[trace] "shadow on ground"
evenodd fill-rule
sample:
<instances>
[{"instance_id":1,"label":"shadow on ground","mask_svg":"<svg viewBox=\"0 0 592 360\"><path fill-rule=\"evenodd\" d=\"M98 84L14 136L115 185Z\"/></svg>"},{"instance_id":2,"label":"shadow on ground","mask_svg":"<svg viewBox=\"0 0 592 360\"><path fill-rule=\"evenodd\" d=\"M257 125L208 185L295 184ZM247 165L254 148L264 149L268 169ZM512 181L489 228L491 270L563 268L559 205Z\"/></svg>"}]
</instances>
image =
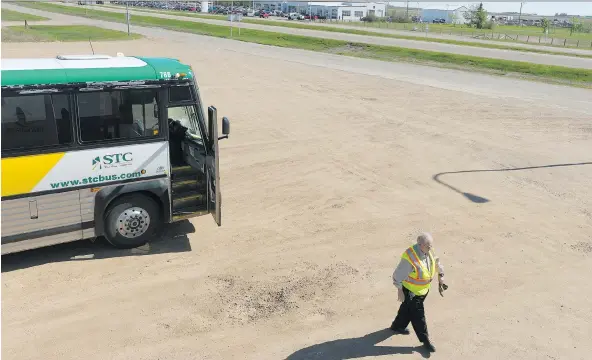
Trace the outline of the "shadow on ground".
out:
<instances>
[{"instance_id":1,"label":"shadow on ground","mask_svg":"<svg viewBox=\"0 0 592 360\"><path fill-rule=\"evenodd\" d=\"M462 195L470 201L474 203L486 203L490 201L489 199L463 191L447 183L441 179L442 176L447 175L469 173L492 172L501 172L518 171L538 169L561 167L568 167L577 166L592 165L592 162L580 162L578 163L568 163L544 165L539 166L521 167L514 168L494 169L482 169L468 170L449 172L444 172L433 175L433 180L440 184L461 195Z\"/></svg>"},{"instance_id":2,"label":"shadow on ground","mask_svg":"<svg viewBox=\"0 0 592 360\"><path fill-rule=\"evenodd\" d=\"M144 246L132 249L123 250L114 248L104 239L100 238L93 242L88 240L84 240L42 248L11 254L3 255L1 267L2 273L41 265L49 263L68 261L85 261L128 256L141 256L168 253L186 252L191 251L189 239L187 235L195 232L195 227L187 219L176 223L168 224L162 237Z\"/></svg>"},{"instance_id":3,"label":"shadow on ground","mask_svg":"<svg viewBox=\"0 0 592 360\"><path fill-rule=\"evenodd\" d=\"M375 346L395 334L388 328L365 335L362 337L334 340L314 345L297 351L286 358L286 360L338 360L362 358L372 356L376 357L386 355L409 354L416 352L425 358L430 358L430 353L422 347L388 346Z\"/></svg>"}]
</instances>

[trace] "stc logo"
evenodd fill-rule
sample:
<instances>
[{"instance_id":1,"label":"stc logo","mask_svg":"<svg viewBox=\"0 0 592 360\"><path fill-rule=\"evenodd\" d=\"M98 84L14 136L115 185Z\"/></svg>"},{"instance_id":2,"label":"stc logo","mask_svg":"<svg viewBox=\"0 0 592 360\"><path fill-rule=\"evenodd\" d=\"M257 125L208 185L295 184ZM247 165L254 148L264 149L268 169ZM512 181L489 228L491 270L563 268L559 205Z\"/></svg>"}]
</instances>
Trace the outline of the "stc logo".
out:
<instances>
[{"instance_id":1,"label":"stc logo","mask_svg":"<svg viewBox=\"0 0 592 360\"><path fill-rule=\"evenodd\" d=\"M100 156L95 157L92 161L92 170L107 168L111 168L131 165L132 160L132 155L131 151L126 153L119 153Z\"/></svg>"}]
</instances>

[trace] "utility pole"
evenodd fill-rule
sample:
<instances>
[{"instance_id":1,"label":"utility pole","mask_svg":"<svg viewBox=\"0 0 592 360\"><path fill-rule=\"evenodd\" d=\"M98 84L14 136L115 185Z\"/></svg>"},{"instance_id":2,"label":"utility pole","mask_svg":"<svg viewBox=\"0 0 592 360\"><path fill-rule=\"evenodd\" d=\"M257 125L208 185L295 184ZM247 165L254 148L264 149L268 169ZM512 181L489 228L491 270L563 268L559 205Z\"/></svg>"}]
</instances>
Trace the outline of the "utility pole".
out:
<instances>
[{"instance_id":1,"label":"utility pole","mask_svg":"<svg viewBox=\"0 0 592 360\"><path fill-rule=\"evenodd\" d=\"M406 19L409 19L409 1L407 0L406 3Z\"/></svg>"},{"instance_id":2,"label":"utility pole","mask_svg":"<svg viewBox=\"0 0 592 360\"><path fill-rule=\"evenodd\" d=\"M519 17L518 22L519 22L519 26L522 26L521 19L522 10L523 6L526 2L521 2Z\"/></svg>"},{"instance_id":3,"label":"utility pole","mask_svg":"<svg viewBox=\"0 0 592 360\"><path fill-rule=\"evenodd\" d=\"M128 3L126 0L126 13L127 31L129 37L130 35L130 17Z\"/></svg>"}]
</instances>

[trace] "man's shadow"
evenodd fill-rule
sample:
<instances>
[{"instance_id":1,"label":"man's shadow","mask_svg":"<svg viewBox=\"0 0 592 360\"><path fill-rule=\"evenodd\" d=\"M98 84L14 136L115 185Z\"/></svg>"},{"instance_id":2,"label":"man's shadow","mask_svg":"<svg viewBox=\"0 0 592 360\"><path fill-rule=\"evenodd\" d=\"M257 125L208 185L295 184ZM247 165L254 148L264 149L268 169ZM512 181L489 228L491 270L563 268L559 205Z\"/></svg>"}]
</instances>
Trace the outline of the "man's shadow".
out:
<instances>
[{"instance_id":1,"label":"man's shadow","mask_svg":"<svg viewBox=\"0 0 592 360\"><path fill-rule=\"evenodd\" d=\"M402 354L411 354L415 351L425 358L430 358L430 353L421 346L415 347L399 346L401 347L391 346L377 346L375 345L387 339L394 334L392 330L388 328L365 335L364 337L334 340L311 346L297 351L286 358L286 360L309 360L313 359L332 360L340 360L360 358L371 356L376 356Z\"/></svg>"}]
</instances>

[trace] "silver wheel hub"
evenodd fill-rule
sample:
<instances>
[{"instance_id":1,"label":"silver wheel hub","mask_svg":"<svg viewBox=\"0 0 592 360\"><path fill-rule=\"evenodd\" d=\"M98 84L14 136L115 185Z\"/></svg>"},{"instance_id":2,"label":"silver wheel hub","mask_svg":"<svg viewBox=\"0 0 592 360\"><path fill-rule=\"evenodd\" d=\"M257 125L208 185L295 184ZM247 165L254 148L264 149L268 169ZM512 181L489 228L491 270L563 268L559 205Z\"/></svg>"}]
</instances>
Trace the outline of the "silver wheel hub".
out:
<instances>
[{"instance_id":1,"label":"silver wheel hub","mask_svg":"<svg viewBox=\"0 0 592 360\"><path fill-rule=\"evenodd\" d=\"M141 208L137 207L133 207L124 211L123 211L117 219L117 229L119 233L123 236L127 238L135 238L144 234L147 230L149 226L150 222L150 217L147 211Z\"/></svg>"}]
</instances>

